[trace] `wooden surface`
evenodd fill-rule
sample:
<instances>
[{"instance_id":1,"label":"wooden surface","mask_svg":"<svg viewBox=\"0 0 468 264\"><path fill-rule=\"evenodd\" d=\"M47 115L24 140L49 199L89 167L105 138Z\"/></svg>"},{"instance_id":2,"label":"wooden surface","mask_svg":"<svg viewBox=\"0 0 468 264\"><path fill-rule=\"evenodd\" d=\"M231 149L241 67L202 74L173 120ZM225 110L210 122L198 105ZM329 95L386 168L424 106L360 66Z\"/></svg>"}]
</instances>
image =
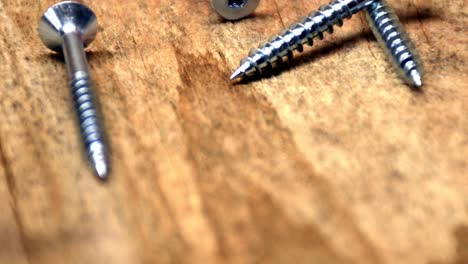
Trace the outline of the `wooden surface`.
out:
<instances>
[{"instance_id":1,"label":"wooden surface","mask_svg":"<svg viewBox=\"0 0 468 264\"><path fill-rule=\"evenodd\" d=\"M263 0L254 17L234 23L224 22L212 11L208 0L84 1L97 12L102 30L87 52L112 145L113 176L108 183L102 184L94 178L82 151L71 103L63 60L43 47L36 30L39 17L53 1L0 0L0 263L363 263L466 264L468 259L468 3L464 0L391 0L425 60L426 76L423 91L413 91L403 84L389 65L360 14L315 47L307 49L280 75L246 84L232 85L227 78L249 49L325 2L320 0Z\"/></svg>"}]
</instances>

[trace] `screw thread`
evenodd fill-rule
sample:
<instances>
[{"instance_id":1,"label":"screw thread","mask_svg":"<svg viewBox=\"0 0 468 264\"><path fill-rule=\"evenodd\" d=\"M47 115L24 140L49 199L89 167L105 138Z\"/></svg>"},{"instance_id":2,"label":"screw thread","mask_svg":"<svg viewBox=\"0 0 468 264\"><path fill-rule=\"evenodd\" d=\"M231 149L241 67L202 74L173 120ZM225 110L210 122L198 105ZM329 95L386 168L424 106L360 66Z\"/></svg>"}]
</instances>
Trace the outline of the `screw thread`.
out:
<instances>
[{"instance_id":1,"label":"screw thread","mask_svg":"<svg viewBox=\"0 0 468 264\"><path fill-rule=\"evenodd\" d=\"M103 179L107 177L109 165L108 167L107 149L105 141L103 129L99 121L99 113L92 92L92 82L88 73L84 71L80 71L75 73L71 82L70 83L76 113L78 117L82 139L85 145L89 160L93 163L95 169L98 176Z\"/></svg>"},{"instance_id":2,"label":"screw thread","mask_svg":"<svg viewBox=\"0 0 468 264\"><path fill-rule=\"evenodd\" d=\"M396 16L392 7L384 0L379 0L372 3L366 10L366 18L375 36L385 50L397 70L407 83L416 87L422 86L423 70L423 66L419 55L413 43L408 36L398 17Z\"/></svg>"},{"instance_id":3,"label":"screw thread","mask_svg":"<svg viewBox=\"0 0 468 264\"><path fill-rule=\"evenodd\" d=\"M273 68L283 63L285 58L292 60L294 51L302 52L305 44L313 46L315 38L323 39L325 31L332 34L334 30L335 25L342 27L344 19L350 19L354 14L368 6L373 0L332 0L330 4L321 6L317 11L312 12L309 16L304 18L298 22L293 24L258 47L251 50L248 56L241 61L241 65L231 77L231 79L240 78L251 77L258 74L263 74L271 72Z\"/></svg>"}]
</instances>

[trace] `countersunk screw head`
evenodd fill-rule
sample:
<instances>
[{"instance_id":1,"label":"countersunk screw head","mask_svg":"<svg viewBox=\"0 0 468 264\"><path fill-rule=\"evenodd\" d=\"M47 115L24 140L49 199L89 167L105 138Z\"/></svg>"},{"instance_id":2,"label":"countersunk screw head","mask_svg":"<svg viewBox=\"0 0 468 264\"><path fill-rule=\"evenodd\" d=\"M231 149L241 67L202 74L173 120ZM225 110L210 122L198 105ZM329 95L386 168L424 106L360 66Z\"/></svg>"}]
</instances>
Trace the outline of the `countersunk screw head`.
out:
<instances>
[{"instance_id":1,"label":"countersunk screw head","mask_svg":"<svg viewBox=\"0 0 468 264\"><path fill-rule=\"evenodd\" d=\"M96 16L92 10L80 3L72 1L63 1L48 8L41 18L39 25L39 34L42 41L49 49L58 52L62 52L63 38L64 33L78 32L85 47L89 45L94 40L98 30L98 25Z\"/></svg>"},{"instance_id":2,"label":"countersunk screw head","mask_svg":"<svg viewBox=\"0 0 468 264\"><path fill-rule=\"evenodd\" d=\"M254 12L259 4L260 0L212 0L212 5L215 10L218 14L226 19L231 20L238 20L247 16Z\"/></svg>"}]
</instances>

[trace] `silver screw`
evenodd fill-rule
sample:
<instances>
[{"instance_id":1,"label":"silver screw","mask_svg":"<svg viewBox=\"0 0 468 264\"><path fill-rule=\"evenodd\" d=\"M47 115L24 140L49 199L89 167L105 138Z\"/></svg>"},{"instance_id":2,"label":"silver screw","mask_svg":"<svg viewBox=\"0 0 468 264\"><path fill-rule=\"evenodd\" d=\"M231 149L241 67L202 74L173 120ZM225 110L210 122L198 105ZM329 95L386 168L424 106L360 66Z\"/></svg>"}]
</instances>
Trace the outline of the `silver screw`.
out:
<instances>
[{"instance_id":1,"label":"silver screw","mask_svg":"<svg viewBox=\"0 0 468 264\"><path fill-rule=\"evenodd\" d=\"M84 50L94 39L98 31L98 26L97 19L93 11L84 5L73 1L65 1L49 7L42 17L39 26L39 32L42 42L50 49L54 51L63 53L68 71L71 89L80 126L82 139L85 145L89 159L93 165L96 175L103 180L107 179L109 170L108 150L104 138L104 132L99 120L99 113L92 92L92 83Z\"/></svg>"},{"instance_id":2,"label":"silver screw","mask_svg":"<svg viewBox=\"0 0 468 264\"><path fill-rule=\"evenodd\" d=\"M292 25L287 29L279 33L279 35L271 37L269 41L263 44L258 48L251 50L248 57L243 59L239 68L231 75L231 80L239 78L247 78L259 74L271 72L273 68L282 63L286 56L290 61L293 57L293 51L303 52L303 45L307 43L312 46L314 38L323 39L323 32L333 33L333 25L343 26L343 20L351 18L354 14L367 7L373 0L334 0L328 5L321 6L318 11L312 12L308 17L304 18L299 22Z\"/></svg>"},{"instance_id":3,"label":"silver screw","mask_svg":"<svg viewBox=\"0 0 468 264\"><path fill-rule=\"evenodd\" d=\"M367 20L375 36L388 54L397 70L407 83L415 87L421 87L423 83L423 67L418 53L415 47L398 18L395 14L393 8L384 0L380 0L372 3L365 11Z\"/></svg>"},{"instance_id":4,"label":"silver screw","mask_svg":"<svg viewBox=\"0 0 468 264\"><path fill-rule=\"evenodd\" d=\"M231 20L238 20L247 16L254 12L258 5L260 0L212 0L212 5L214 9L218 14L226 19Z\"/></svg>"}]
</instances>

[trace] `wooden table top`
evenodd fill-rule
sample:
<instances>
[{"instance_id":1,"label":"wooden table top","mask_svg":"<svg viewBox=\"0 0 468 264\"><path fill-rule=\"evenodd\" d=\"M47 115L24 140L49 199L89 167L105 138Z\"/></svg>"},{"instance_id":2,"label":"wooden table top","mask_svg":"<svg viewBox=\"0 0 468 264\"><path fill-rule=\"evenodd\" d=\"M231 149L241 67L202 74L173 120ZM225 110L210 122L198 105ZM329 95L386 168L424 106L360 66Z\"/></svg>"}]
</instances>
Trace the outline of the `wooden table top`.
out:
<instances>
[{"instance_id":1,"label":"wooden table top","mask_svg":"<svg viewBox=\"0 0 468 264\"><path fill-rule=\"evenodd\" d=\"M243 84L233 84L227 79L248 50L327 1L321 0L263 0L254 16L234 23L222 21L211 9L209 0L150 0L132 1L84 0L98 15L101 32L88 50L89 61L112 149L112 177L107 183L101 183L92 175L81 146L62 58L48 51L41 43L37 33L38 21L42 12L55 1L1 0L0 10L0 263L357 263L468 264L468 2L464 0L390 0L417 46L425 63L426 75L424 89L412 91L400 80L366 25L363 14L359 14L315 46L307 48L279 75Z\"/></svg>"}]
</instances>

